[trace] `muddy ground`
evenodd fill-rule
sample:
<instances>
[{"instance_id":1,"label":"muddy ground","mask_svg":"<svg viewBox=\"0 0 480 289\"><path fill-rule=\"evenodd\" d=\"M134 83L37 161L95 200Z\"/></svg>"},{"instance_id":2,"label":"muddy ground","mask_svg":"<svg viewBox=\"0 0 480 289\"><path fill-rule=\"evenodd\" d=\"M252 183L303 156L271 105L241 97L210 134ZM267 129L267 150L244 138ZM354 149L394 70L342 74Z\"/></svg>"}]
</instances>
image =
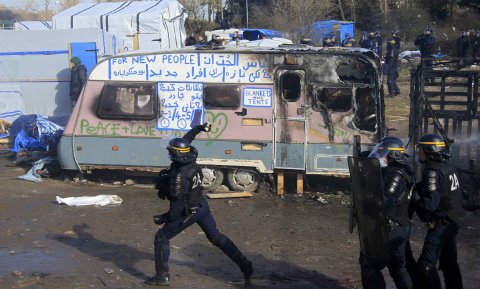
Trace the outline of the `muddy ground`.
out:
<instances>
[{"instance_id":1,"label":"muddy ground","mask_svg":"<svg viewBox=\"0 0 480 289\"><path fill-rule=\"evenodd\" d=\"M150 184L113 185L111 180L100 180L91 176L92 181L83 183L65 182L62 177L45 180L39 184L15 179L29 168L11 165L6 152L0 152L0 288L152 288L141 283L154 273L153 252L153 237L158 227L152 222L152 215L167 211L167 202L159 200ZM300 196L291 192L282 197L266 192L258 192L251 198L209 200L211 207L220 229L236 243L254 263L253 288L327 288L332 289L361 288L358 260L359 247L357 234L348 234L347 228L349 196L347 179L313 179L308 180L310 192ZM172 288L240 288L241 274L234 264L208 242L198 226L194 225L172 240L171 273L173 277ZM470 212L458 239L459 261L463 273L465 289L477 289L480 282L480 212ZM406 134L408 105L407 88L404 84L401 97L387 100L387 125L398 128L397 135ZM124 200L121 205L100 207L90 206L76 207L57 204L55 197L94 196L100 194L117 194ZM415 218L412 239L414 253L418 256L426 228ZM385 273L389 288L394 288L389 275ZM137 178L137 182L147 182Z\"/></svg>"}]
</instances>

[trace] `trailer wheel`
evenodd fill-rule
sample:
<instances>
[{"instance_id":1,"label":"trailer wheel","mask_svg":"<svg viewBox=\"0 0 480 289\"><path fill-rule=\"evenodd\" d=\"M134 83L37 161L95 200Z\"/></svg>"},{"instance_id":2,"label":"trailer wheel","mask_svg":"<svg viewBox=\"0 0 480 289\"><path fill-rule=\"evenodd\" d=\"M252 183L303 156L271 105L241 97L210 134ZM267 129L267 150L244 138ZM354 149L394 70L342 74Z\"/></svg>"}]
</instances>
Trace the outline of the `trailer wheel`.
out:
<instances>
[{"instance_id":1,"label":"trailer wheel","mask_svg":"<svg viewBox=\"0 0 480 289\"><path fill-rule=\"evenodd\" d=\"M257 172L247 170L239 169L233 169L228 171L227 180L230 187L232 189L235 191L246 191L253 192L258 188L259 184L259 176Z\"/></svg>"},{"instance_id":2,"label":"trailer wheel","mask_svg":"<svg viewBox=\"0 0 480 289\"><path fill-rule=\"evenodd\" d=\"M221 169L215 168L210 168L204 167L203 169L202 167L202 172L203 176L202 185L201 185L204 190L210 190L208 191L214 190L220 186L223 182L224 178L224 174Z\"/></svg>"}]
</instances>

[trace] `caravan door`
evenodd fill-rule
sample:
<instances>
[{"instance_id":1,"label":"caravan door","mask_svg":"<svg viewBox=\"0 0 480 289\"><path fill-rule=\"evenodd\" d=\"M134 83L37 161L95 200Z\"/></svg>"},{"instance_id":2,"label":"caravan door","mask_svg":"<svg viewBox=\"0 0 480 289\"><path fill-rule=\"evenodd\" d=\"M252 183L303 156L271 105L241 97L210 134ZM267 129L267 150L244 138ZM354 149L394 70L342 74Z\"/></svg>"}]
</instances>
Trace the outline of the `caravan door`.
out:
<instances>
[{"instance_id":1,"label":"caravan door","mask_svg":"<svg viewBox=\"0 0 480 289\"><path fill-rule=\"evenodd\" d=\"M305 170L306 142L307 144L306 135L307 120L306 115L308 107L305 94L305 70L299 68L283 67L276 70L275 76L276 88L276 99L274 115L274 168L282 169Z\"/></svg>"}]
</instances>

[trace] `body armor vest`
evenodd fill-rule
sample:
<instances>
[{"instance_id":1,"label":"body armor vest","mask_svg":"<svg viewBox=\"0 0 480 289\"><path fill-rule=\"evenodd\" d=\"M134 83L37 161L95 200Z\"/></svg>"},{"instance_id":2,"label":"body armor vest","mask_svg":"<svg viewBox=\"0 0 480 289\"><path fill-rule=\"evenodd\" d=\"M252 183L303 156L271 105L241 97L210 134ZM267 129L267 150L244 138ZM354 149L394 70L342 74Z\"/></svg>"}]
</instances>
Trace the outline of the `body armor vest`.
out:
<instances>
[{"instance_id":1,"label":"body armor vest","mask_svg":"<svg viewBox=\"0 0 480 289\"><path fill-rule=\"evenodd\" d=\"M430 161L428 161L425 166L425 170L434 170L439 171L441 175L439 179L440 182L443 182L443 191L439 193L441 193L441 197L439 206L437 210L434 215L439 218L443 218L447 216L453 221L459 221L464 215L464 211L461 202L461 190L459 181L454 169L446 163Z\"/></svg>"},{"instance_id":2,"label":"body armor vest","mask_svg":"<svg viewBox=\"0 0 480 289\"><path fill-rule=\"evenodd\" d=\"M392 164L385 168L386 170L384 184L384 189L388 191L390 185L391 187L395 181L389 179L389 175L401 175L402 179L400 182L404 182L405 186L404 186L403 190L396 200L394 206L387 211L387 215L393 220L397 222L401 225L405 226L412 225L409 216L409 208L412 195L412 191L411 189L414 184L413 173L408 165L397 162L393 162ZM400 184L396 184L397 186Z\"/></svg>"}]
</instances>

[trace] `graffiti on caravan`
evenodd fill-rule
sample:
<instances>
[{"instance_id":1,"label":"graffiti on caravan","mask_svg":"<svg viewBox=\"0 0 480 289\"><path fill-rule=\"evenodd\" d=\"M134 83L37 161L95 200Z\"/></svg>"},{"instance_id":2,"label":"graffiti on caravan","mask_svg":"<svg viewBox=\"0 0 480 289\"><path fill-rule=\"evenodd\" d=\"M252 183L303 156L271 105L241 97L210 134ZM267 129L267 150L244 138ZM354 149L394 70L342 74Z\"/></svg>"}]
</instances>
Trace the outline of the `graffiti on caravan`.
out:
<instances>
[{"instance_id":1,"label":"graffiti on caravan","mask_svg":"<svg viewBox=\"0 0 480 289\"><path fill-rule=\"evenodd\" d=\"M108 59L108 80L157 81L178 81L201 82L244 83L269 84L273 82L273 79L269 72L264 56L240 54L216 53L187 53L183 54L166 54L154 55L132 56Z\"/></svg>"},{"instance_id":2,"label":"graffiti on caravan","mask_svg":"<svg viewBox=\"0 0 480 289\"><path fill-rule=\"evenodd\" d=\"M172 83L162 82L158 84L158 94L160 101L160 116L157 121L157 129L184 130L188 130L192 121L194 125L201 124L203 120L203 104L202 100L203 92L203 84L199 83Z\"/></svg>"}]
</instances>

